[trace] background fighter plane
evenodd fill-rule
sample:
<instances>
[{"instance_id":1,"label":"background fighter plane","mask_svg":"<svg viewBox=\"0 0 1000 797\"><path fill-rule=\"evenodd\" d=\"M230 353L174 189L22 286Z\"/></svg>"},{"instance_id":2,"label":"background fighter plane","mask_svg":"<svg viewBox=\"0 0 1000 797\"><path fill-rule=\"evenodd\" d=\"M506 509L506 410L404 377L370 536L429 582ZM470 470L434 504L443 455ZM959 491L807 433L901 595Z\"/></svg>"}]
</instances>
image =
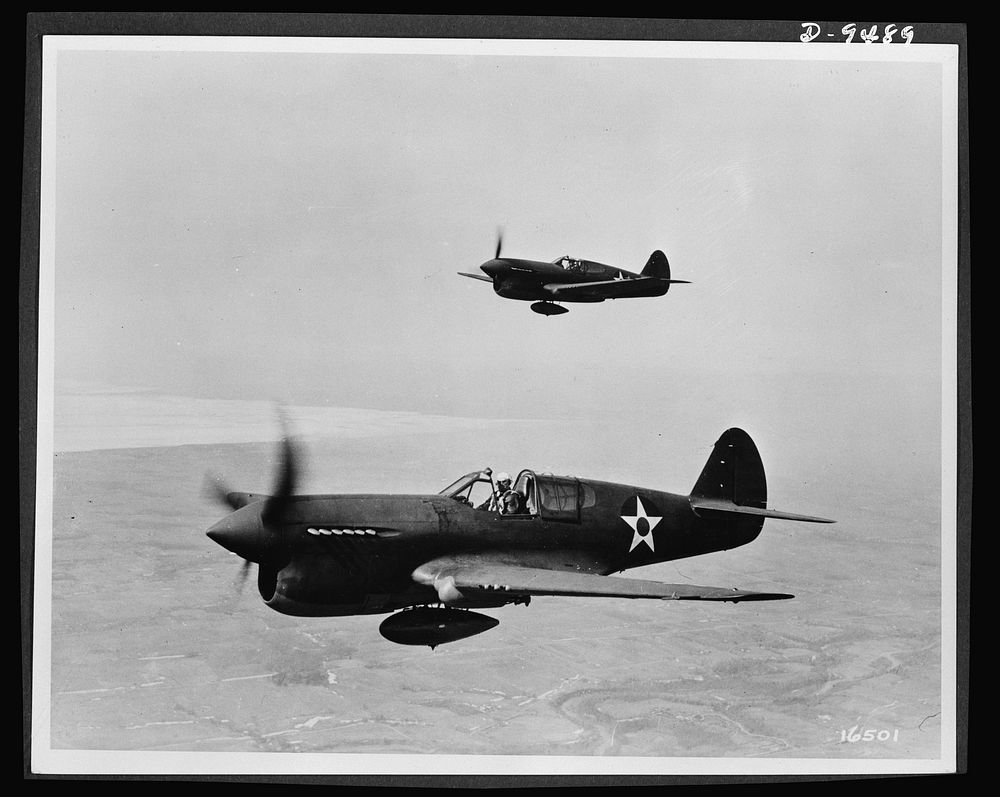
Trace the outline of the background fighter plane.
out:
<instances>
[{"instance_id":1,"label":"background fighter plane","mask_svg":"<svg viewBox=\"0 0 1000 797\"><path fill-rule=\"evenodd\" d=\"M278 479L272 495L230 492L216 485L217 494L233 511L208 530L208 536L246 561L258 563L258 591L270 609L296 616L337 616L396 612L380 625L381 634L395 643L436 645L486 631L499 621L468 609L528 603L533 596L579 596L724 601L788 599L793 595L609 577L615 571L737 547L757 538L766 517L827 523L835 521L767 509L764 469L756 447L747 433L733 427L722 434L690 495L677 495L644 488L522 470L512 485L521 498L518 514L505 514L475 507L496 490L490 469L469 473L435 495L295 495L297 468L294 443L285 435Z\"/></svg>"},{"instance_id":2,"label":"background fighter plane","mask_svg":"<svg viewBox=\"0 0 1000 797\"><path fill-rule=\"evenodd\" d=\"M506 258L501 258L502 234L498 233L494 258L482 264L479 268L488 276L459 272L463 276L492 283L496 294L505 298L532 301L531 309L539 314L554 315L565 313L568 309L552 302L602 302L607 299L663 296L673 283L688 283L688 281L671 279L669 264L663 252L659 250L653 252L641 272L637 274L623 269L587 260L580 260L565 256L551 262Z\"/></svg>"}]
</instances>

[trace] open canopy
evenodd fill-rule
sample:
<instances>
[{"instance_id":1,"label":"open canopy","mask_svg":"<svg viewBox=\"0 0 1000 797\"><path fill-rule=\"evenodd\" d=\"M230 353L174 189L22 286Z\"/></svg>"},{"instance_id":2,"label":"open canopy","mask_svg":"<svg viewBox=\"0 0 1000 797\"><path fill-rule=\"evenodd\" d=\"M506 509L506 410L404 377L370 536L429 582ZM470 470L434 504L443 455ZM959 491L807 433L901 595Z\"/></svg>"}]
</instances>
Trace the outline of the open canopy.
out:
<instances>
[{"instance_id":1,"label":"open canopy","mask_svg":"<svg viewBox=\"0 0 1000 797\"><path fill-rule=\"evenodd\" d=\"M596 500L593 489L576 478L541 474L526 469L521 471L513 482L512 490L521 496L521 510L515 514L540 516L548 520L579 521L581 508L595 506ZM497 493L496 475L489 469L466 474L438 493L475 508L501 512L494 501L490 507L490 498Z\"/></svg>"}]
</instances>

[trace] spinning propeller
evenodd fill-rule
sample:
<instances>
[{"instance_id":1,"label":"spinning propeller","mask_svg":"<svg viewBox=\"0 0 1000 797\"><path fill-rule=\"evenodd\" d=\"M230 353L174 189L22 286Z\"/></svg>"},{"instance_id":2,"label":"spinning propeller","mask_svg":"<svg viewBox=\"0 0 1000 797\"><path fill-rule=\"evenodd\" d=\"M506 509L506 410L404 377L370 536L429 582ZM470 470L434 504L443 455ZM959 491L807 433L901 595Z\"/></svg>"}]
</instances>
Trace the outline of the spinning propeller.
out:
<instances>
[{"instance_id":1,"label":"spinning propeller","mask_svg":"<svg viewBox=\"0 0 1000 797\"><path fill-rule=\"evenodd\" d=\"M474 274L463 272L457 272L459 275L486 282L494 283L496 276L503 273L507 268L506 264L495 262L500 261L503 243L503 228L498 226L497 231L494 258L481 265L480 268L487 276L480 274Z\"/></svg>"},{"instance_id":2,"label":"spinning propeller","mask_svg":"<svg viewBox=\"0 0 1000 797\"><path fill-rule=\"evenodd\" d=\"M245 505L238 500L238 493L231 491L224 485L221 479L217 474L211 473L207 473L205 477L202 491L205 498L227 506L234 511Z\"/></svg>"},{"instance_id":3,"label":"spinning propeller","mask_svg":"<svg viewBox=\"0 0 1000 797\"><path fill-rule=\"evenodd\" d=\"M251 563L249 560L243 559L239 573L234 583L238 593L242 594L248 576L250 571Z\"/></svg>"},{"instance_id":4,"label":"spinning propeller","mask_svg":"<svg viewBox=\"0 0 1000 797\"><path fill-rule=\"evenodd\" d=\"M207 475L205 483L206 496L228 507L232 511L206 532L212 540L242 558L243 562L237 583L241 589L249 573L251 562L261 565L261 578L267 570L269 580L288 562L283 548L282 529L288 506L294 494L298 476L298 455L285 418L281 413L282 436L279 450L277 476L272 494L264 495L229 490L217 476Z\"/></svg>"}]
</instances>

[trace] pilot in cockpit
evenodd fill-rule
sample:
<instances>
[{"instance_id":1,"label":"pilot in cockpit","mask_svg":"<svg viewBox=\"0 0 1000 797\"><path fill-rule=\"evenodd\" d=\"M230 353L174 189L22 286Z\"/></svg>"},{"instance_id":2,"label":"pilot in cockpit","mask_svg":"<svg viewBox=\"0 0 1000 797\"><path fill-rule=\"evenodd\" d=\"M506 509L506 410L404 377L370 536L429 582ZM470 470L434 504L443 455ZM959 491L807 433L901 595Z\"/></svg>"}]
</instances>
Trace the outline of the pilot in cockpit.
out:
<instances>
[{"instance_id":1,"label":"pilot in cockpit","mask_svg":"<svg viewBox=\"0 0 1000 797\"><path fill-rule=\"evenodd\" d=\"M500 503L500 512L504 515L512 515L523 514L525 511L525 498L521 493L511 488L501 496Z\"/></svg>"},{"instance_id":2,"label":"pilot in cockpit","mask_svg":"<svg viewBox=\"0 0 1000 797\"><path fill-rule=\"evenodd\" d=\"M489 498L475 506L475 509L493 512L503 515L521 515L527 512L527 499L528 491L527 484L519 484L518 488L513 488L511 476L505 472L499 472L494 480L491 469L487 469L479 474L478 484L483 485L488 484L491 489ZM473 505L467 496L456 495L452 497L461 503Z\"/></svg>"},{"instance_id":3,"label":"pilot in cockpit","mask_svg":"<svg viewBox=\"0 0 1000 797\"><path fill-rule=\"evenodd\" d=\"M475 508L493 511L502 511L503 507L504 498L510 491L512 481L510 475L505 472L501 472L496 476L495 483L495 487L489 499Z\"/></svg>"}]
</instances>

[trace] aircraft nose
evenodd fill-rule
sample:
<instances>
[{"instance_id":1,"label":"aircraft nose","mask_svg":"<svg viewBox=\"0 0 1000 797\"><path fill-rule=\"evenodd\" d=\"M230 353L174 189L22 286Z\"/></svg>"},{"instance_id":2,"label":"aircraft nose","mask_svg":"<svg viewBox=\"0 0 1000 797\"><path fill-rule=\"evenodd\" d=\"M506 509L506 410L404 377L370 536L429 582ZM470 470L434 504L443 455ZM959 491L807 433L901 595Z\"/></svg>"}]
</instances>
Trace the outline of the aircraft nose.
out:
<instances>
[{"instance_id":1,"label":"aircraft nose","mask_svg":"<svg viewBox=\"0 0 1000 797\"><path fill-rule=\"evenodd\" d=\"M482 271L492 278L496 276L502 269L502 262L496 259L494 259L484 263L479 267Z\"/></svg>"},{"instance_id":2,"label":"aircraft nose","mask_svg":"<svg viewBox=\"0 0 1000 797\"><path fill-rule=\"evenodd\" d=\"M263 527L261 522L259 504L250 504L230 514L215 524L206 532L208 537L221 546L249 561L260 562L264 551Z\"/></svg>"}]
</instances>

